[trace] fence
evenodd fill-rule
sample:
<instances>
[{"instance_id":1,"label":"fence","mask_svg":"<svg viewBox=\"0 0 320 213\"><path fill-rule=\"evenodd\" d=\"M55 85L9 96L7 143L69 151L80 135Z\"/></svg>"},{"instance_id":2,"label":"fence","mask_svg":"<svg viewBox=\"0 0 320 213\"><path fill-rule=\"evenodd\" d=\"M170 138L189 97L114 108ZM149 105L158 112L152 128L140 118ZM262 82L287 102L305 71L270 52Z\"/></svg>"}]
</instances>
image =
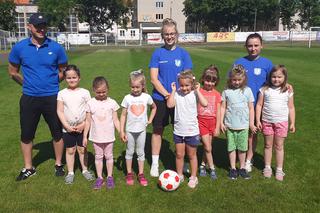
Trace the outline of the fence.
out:
<instances>
[{"instance_id":1,"label":"fence","mask_svg":"<svg viewBox=\"0 0 320 213\"><path fill-rule=\"evenodd\" d=\"M135 46L159 44L163 43L160 33L153 33L141 34L138 28L134 30L130 29L129 33L125 32L116 34L106 33L78 33L80 34L63 32L49 32L48 36L62 45L67 49L83 45L98 46ZM212 43L235 42L244 42L247 36L254 32L210 32L206 33L181 33L178 38L180 43ZM306 42L306 47L310 41L320 41L319 31L262 31L258 32L262 37L264 41L269 42L288 41L292 43L301 41ZM6 50L11 48L15 43L23 38L14 36L16 33L0 30L0 50Z\"/></svg>"}]
</instances>

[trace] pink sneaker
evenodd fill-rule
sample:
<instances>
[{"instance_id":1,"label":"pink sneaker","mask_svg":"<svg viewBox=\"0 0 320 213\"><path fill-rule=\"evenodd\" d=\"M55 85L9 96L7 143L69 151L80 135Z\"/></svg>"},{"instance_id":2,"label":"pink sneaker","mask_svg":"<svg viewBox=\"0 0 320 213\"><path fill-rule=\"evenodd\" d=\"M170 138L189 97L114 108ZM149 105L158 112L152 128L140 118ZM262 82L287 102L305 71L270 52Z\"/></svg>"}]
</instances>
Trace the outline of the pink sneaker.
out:
<instances>
[{"instance_id":1,"label":"pink sneaker","mask_svg":"<svg viewBox=\"0 0 320 213\"><path fill-rule=\"evenodd\" d=\"M277 170L275 176L276 180L281 181L283 181L285 174L282 170Z\"/></svg>"},{"instance_id":2,"label":"pink sneaker","mask_svg":"<svg viewBox=\"0 0 320 213\"><path fill-rule=\"evenodd\" d=\"M128 173L126 177L126 184L129 185L133 185L134 183L134 177L133 173Z\"/></svg>"},{"instance_id":3,"label":"pink sneaker","mask_svg":"<svg viewBox=\"0 0 320 213\"><path fill-rule=\"evenodd\" d=\"M146 178L145 178L143 173L138 175L138 179L139 183L143 186L147 186L148 184L148 182Z\"/></svg>"},{"instance_id":4,"label":"pink sneaker","mask_svg":"<svg viewBox=\"0 0 320 213\"><path fill-rule=\"evenodd\" d=\"M270 168L264 168L263 173L264 177L267 178L271 178L272 174L272 169Z\"/></svg>"}]
</instances>

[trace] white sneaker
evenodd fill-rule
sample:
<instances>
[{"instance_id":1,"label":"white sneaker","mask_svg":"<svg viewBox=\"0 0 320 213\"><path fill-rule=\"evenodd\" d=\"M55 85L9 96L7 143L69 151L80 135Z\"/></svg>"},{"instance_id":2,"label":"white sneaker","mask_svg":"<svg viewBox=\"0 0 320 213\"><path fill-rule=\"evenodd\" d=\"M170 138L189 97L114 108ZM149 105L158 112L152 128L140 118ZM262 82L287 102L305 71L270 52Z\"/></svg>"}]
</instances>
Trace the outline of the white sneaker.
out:
<instances>
[{"instance_id":1,"label":"white sneaker","mask_svg":"<svg viewBox=\"0 0 320 213\"><path fill-rule=\"evenodd\" d=\"M180 184L183 182L184 182L184 175L180 175L182 176L179 175Z\"/></svg>"},{"instance_id":2,"label":"white sneaker","mask_svg":"<svg viewBox=\"0 0 320 213\"><path fill-rule=\"evenodd\" d=\"M246 171L248 172L252 172L252 165L251 161L246 161L245 166Z\"/></svg>"},{"instance_id":3,"label":"white sneaker","mask_svg":"<svg viewBox=\"0 0 320 213\"><path fill-rule=\"evenodd\" d=\"M198 178L196 177L191 176L189 179L188 186L191 188L195 188L197 186L198 182Z\"/></svg>"},{"instance_id":4,"label":"white sneaker","mask_svg":"<svg viewBox=\"0 0 320 213\"><path fill-rule=\"evenodd\" d=\"M150 171L150 176L154 177L158 177L159 175L158 165L156 165L152 164Z\"/></svg>"}]
</instances>

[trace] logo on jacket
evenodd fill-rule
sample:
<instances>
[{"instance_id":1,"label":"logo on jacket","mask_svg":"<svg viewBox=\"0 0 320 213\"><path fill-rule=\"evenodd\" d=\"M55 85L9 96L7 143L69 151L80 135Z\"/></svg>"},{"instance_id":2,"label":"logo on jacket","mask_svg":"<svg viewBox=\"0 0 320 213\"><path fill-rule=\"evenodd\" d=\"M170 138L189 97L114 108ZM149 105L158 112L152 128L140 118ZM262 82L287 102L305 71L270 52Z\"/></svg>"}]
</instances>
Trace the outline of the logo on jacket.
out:
<instances>
[{"instance_id":1,"label":"logo on jacket","mask_svg":"<svg viewBox=\"0 0 320 213\"><path fill-rule=\"evenodd\" d=\"M182 66L181 65L181 60L177 59L175 59L175 65L178 67Z\"/></svg>"}]
</instances>

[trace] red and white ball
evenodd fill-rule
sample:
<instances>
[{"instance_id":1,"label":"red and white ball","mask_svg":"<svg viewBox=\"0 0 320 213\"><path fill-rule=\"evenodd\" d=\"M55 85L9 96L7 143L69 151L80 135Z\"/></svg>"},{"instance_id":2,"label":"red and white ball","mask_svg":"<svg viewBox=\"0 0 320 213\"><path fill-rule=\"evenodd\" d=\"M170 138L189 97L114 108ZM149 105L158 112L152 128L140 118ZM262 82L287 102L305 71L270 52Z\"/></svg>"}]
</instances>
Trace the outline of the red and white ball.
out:
<instances>
[{"instance_id":1,"label":"red and white ball","mask_svg":"<svg viewBox=\"0 0 320 213\"><path fill-rule=\"evenodd\" d=\"M179 175L174 171L170 170L166 170L162 172L159 177L158 183L161 188L166 191L173 191L177 189L179 187L180 181Z\"/></svg>"}]
</instances>

